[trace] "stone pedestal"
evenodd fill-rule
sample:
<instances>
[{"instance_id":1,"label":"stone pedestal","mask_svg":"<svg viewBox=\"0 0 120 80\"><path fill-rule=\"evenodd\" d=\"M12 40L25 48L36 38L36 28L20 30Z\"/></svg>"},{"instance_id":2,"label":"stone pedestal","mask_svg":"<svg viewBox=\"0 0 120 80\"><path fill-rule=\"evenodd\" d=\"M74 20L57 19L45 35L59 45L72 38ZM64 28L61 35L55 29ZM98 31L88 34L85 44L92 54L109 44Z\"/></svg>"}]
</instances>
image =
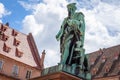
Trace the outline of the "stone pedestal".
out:
<instances>
[{"instance_id":1,"label":"stone pedestal","mask_svg":"<svg viewBox=\"0 0 120 80\"><path fill-rule=\"evenodd\" d=\"M29 80L92 80L90 79L86 79L85 76L88 76L89 78L89 75L84 75L84 73L82 73L78 75L75 74L72 67L71 66L59 64L59 65L54 66L47 68L43 69L40 77L32 79Z\"/></svg>"},{"instance_id":2,"label":"stone pedestal","mask_svg":"<svg viewBox=\"0 0 120 80\"><path fill-rule=\"evenodd\" d=\"M58 72L57 72L46 75L32 79L30 80L83 80L77 77L72 75L65 72L60 72L62 71Z\"/></svg>"}]
</instances>

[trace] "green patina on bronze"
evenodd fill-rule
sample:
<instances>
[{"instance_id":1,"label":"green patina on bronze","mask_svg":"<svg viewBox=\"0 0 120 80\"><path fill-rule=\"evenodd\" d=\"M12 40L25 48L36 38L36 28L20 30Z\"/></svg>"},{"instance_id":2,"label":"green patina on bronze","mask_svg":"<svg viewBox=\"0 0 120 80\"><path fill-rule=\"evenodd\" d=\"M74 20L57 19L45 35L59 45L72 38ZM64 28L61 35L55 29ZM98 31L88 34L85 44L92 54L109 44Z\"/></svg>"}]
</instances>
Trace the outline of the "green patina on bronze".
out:
<instances>
[{"instance_id":1,"label":"green patina on bronze","mask_svg":"<svg viewBox=\"0 0 120 80\"><path fill-rule=\"evenodd\" d=\"M75 12L77 8L76 9L75 3L72 3L67 5L68 11L68 17L65 18L61 26L61 28L57 35L56 34L56 38L59 42L60 39L60 49L61 57L61 61L58 65L43 69L42 72L42 76L49 74L50 74L57 72L61 72L59 71L65 72L80 78L80 79L87 80L91 80L91 74L89 72L88 57L89 56L85 55L85 49L83 48L84 44L85 27L84 16L82 12Z\"/></svg>"},{"instance_id":2,"label":"green patina on bronze","mask_svg":"<svg viewBox=\"0 0 120 80\"><path fill-rule=\"evenodd\" d=\"M91 76L89 72L88 59L86 55L85 54L85 49L83 48L84 44L85 29L85 25L84 16L82 12L75 12L77 8L76 9L75 3L72 3L67 5L68 13L68 17L65 18L61 26L61 28L57 35L56 34L56 38L59 42L60 39L60 46L61 60L60 64L65 66L67 66L65 67L70 66L70 70L69 68L68 71L66 67L64 70L65 71L66 68L66 73L67 72L70 73L83 78L83 79L90 80L91 78Z\"/></svg>"}]
</instances>

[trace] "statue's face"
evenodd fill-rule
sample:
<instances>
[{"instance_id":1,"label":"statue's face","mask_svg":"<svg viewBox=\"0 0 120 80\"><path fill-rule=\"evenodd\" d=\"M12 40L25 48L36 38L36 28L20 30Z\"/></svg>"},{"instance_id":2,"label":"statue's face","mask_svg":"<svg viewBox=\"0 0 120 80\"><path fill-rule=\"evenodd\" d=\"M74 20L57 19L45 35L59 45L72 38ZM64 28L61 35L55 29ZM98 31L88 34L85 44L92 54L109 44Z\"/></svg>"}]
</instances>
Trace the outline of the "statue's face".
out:
<instances>
[{"instance_id":1,"label":"statue's face","mask_svg":"<svg viewBox=\"0 0 120 80\"><path fill-rule=\"evenodd\" d=\"M77 9L73 8L68 8L68 14L70 15L76 12L74 11Z\"/></svg>"}]
</instances>

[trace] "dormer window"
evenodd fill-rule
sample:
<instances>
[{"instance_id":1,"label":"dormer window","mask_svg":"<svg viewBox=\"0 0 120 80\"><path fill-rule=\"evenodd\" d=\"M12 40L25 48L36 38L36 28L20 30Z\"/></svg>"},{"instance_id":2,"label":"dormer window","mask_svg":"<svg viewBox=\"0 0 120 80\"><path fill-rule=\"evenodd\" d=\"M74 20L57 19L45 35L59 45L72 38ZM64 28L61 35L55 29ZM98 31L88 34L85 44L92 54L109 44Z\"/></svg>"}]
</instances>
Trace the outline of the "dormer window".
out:
<instances>
[{"instance_id":1,"label":"dormer window","mask_svg":"<svg viewBox=\"0 0 120 80\"><path fill-rule=\"evenodd\" d=\"M5 25L4 27L2 23L1 27L1 31L5 32L7 29L7 27Z\"/></svg>"},{"instance_id":2,"label":"dormer window","mask_svg":"<svg viewBox=\"0 0 120 80\"><path fill-rule=\"evenodd\" d=\"M14 41L14 45L17 46L20 44L20 41L15 38Z\"/></svg>"},{"instance_id":3,"label":"dormer window","mask_svg":"<svg viewBox=\"0 0 120 80\"><path fill-rule=\"evenodd\" d=\"M3 33L0 29L0 37Z\"/></svg>"},{"instance_id":4,"label":"dormer window","mask_svg":"<svg viewBox=\"0 0 120 80\"><path fill-rule=\"evenodd\" d=\"M16 47L16 56L18 57L22 57L23 56L23 52L19 51Z\"/></svg>"},{"instance_id":5,"label":"dormer window","mask_svg":"<svg viewBox=\"0 0 120 80\"><path fill-rule=\"evenodd\" d=\"M93 75L97 75L96 74L98 70L98 68L93 68L92 73Z\"/></svg>"},{"instance_id":6,"label":"dormer window","mask_svg":"<svg viewBox=\"0 0 120 80\"><path fill-rule=\"evenodd\" d=\"M11 48L4 43L3 50L4 51L8 53L9 51L10 53Z\"/></svg>"},{"instance_id":7,"label":"dormer window","mask_svg":"<svg viewBox=\"0 0 120 80\"><path fill-rule=\"evenodd\" d=\"M18 32L13 29L12 31L12 35L15 36L19 35L18 34Z\"/></svg>"},{"instance_id":8,"label":"dormer window","mask_svg":"<svg viewBox=\"0 0 120 80\"><path fill-rule=\"evenodd\" d=\"M92 66L93 64L94 66L95 60L95 59L91 59L90 61Z\"/></svg>"},{"instance_id":9,"label":"dormer window","mask_svg":"<svg viewBox=\"0 0 120 80\"><path fill-rule=\"evenodd\" d=\"M3 32L1 30L0 33L0 39L2 39Z\"/></svg>"},{"instance_id":10,"label":"dormer window","mask_svg":"<svg viewBox=\"0 0 120 80\"><path fill-rule=\"evenodd\" d=\"M105 71L106 73L109 72L109 66L105 66Z\"/></svg>"},{"instance_id":11,"label":"dormer window","mask_svg":"<svg viewBox=\"0 0 120 80\"><path fill-rule=\"evenodd\" d=\"M119 54L117 53L115 55L114 53L114 58L116 61L119 57Z\"/></svg>"},{"instance_id":12,"label":"dormer window","mask_svg":"<svg viewBox=\"0 0 120 80\"><path fill-rule=\"evenodd\" d=\"M3 41L7 41L9 37L3 33L1 38L2 38Z\"/></svg>"},{"instance_id":13,"label":"dormer window","mask_svg":"<svg viewBox=\"0 0 120 80\"><path fill-rule=\"evenodd\" d=\"M106 60L106 57L104 55L102 58L102 62L103 64Z\"/></svg>"}]
</instances>

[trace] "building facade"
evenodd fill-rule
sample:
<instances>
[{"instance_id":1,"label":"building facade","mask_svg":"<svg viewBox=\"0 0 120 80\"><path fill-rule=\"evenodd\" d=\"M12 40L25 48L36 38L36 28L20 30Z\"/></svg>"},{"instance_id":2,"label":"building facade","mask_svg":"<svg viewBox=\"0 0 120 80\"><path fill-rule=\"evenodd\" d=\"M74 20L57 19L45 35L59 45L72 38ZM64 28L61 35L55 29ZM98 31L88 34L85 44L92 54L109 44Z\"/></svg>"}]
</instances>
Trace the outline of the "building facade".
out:
<instances>
[{"instance_id":1,"label":"building facade","mask_svg":"<svg viewBox=\"0 0 120 80\"><path fill-rule=\"evenodd\" d=\"M43 63L45 54L45 50L42 54L41 59L40 57L35 43L33 37L31 33L30 33L27 35L17 31L14 29L10 28L8 24L3 25L5 24L0 23L0 80L26 80L32 78L37 77L41 75L41 70L42 70L44 66Z\"/></svg>"}]
</instances>

